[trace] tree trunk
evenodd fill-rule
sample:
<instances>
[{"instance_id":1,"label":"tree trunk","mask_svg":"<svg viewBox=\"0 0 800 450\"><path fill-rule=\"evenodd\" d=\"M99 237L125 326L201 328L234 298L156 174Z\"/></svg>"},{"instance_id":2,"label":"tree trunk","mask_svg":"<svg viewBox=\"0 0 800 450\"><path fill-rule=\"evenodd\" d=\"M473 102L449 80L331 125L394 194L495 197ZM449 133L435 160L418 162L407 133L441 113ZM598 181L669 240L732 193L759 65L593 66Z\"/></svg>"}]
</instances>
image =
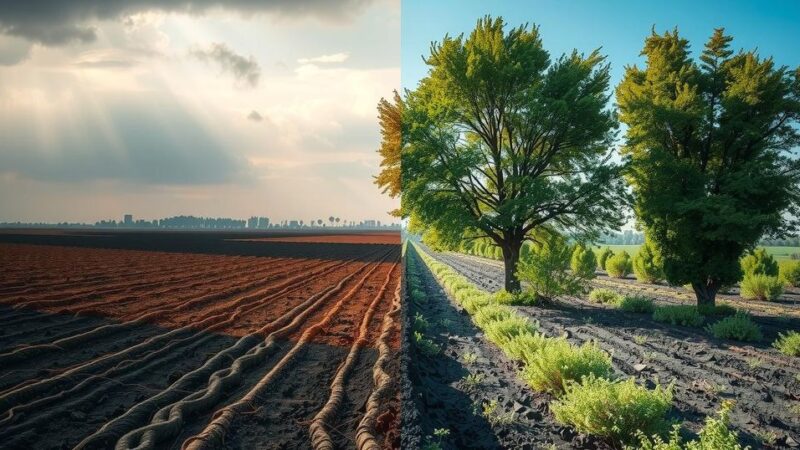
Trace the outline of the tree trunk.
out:
<instances>
[{"instance_id":1,"label":"tree trunk","mask_svg":"<svg viewBox=\"0 0 800 450\"><path fill-rule=\"evenodd\" d=\"M521 284L517 275L517 266L519 261L521 245L521 242L512 242L502 247L503 253L505 272L505 291L512 293L517 293L521 291Z\"/></svg>"},{"instance_id":2,"label":"tree trunk","mask_svg":"<svg viewBox=\"0 0 800 450\"><path fill-rule=\"evenodd\" d=\"M720 287L714 281L709 281L706 283L691 283L696 296L698 309L707 309L705 308L713 309L715 306L715 297Z\"/></svg>"}]
</instances>

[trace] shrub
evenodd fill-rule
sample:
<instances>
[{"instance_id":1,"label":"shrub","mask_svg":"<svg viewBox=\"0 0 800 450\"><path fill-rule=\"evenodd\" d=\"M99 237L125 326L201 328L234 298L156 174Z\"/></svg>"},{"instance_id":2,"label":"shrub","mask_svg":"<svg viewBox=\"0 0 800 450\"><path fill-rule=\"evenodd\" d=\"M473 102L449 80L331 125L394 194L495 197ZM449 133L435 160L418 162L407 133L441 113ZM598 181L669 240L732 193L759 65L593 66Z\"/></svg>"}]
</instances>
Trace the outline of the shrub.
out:
<instances>
[{"instance_id":1,"label":"shrub","mask_svg":"<svg viewBox=\"0 0 800 450\"><path fill-rule=\"evenodd\" d=\"M512 315L501 320L492 321L486 324L483 329L487 338L501 348L514 338L524 334L532 334L536 331L538 327L530 322L527 318L519 315Z\"/></svg>"},{"instance_id":2,"label":"shrub","mask_svg":"<svg viewBox=\"0 0 800 450\"><path fill-rule=\"evenodd\" d=\"M663 267L663 261L654 246L647 240L642 246L632 261L633 271L638 281L650 283L656 283L664 278Z\"/></svg>"},{"instance_id":3,"label":"shrub","mask_svg":"<svg viewBox=\"0 0 800 450\"><path fill-rule=\"evenodd\" d=\"M740 311L734 315L723 319L707 327L707 330L716 337L722 339L729 339L743 341L758 341L762 339L762 334L758 325L753 322L749 315Z\"/></svg>"},{"instance_id":4,"label":"shrub","mask_svg":"<svg viewBox=\"0 0 800 450\"><path fill-rule=\"evenodd\" d=\"M476 324L478 324L481 328L485 328L489 323L504 320L512 316L512 312L508 307L500 305L489 304L489 305L479 308L473 316Z\"/></svg>"},{"instance_id":5,"label":"shrub","mask_svg":"<svg viewBox=\"0 0 800 450\"><path fill-rule=\"evenodd\" d=\"M607 304L605 303L617 304L621 299L621 295L609 289L599 288L591 291L589 295L589 300L595 303L600 303Z\"/></svg>"},{"instance_id":6,"label":"shrub","mask_svg":"<svg viewBox=\"0 0 800 450\"><path fill-rule=\"evenodd\" d=\"M624 311L636 313L652 313L654 310L653 300L642 296L628 296L626 295L617 302L617 307Z\"/></svg>"},{"instance_id":7,"label":"shrub","mask_svg":"<svg viewBox=\"0 0 800 450\"><path fill-rule=\"evenodd\" d=\"M699 327L703 324L704 319L695 306L689 305L668 305L666 306L658 306L654 309L652 318L656 321L676 325Z\"/></svg>"},{"instance_id":8,"label":"shrub","mask_svg":"<svg viewBox=\"0 0 800 450\"><path fill-rule=\"evenodd\" d=\"M584 279L593 279L595 276L596 266L597 264L594 252L589 248L581 244L576 245L571 257L570 266L572 273Z\"/></svg>"},{"instance_id":9,"label":"shrub","mask_svg":"<svg viewBox=\"0 0 800 450\"><path fill-rule=\"evenodd\" d=\"M557 421L563 424L571 426L579 432L603 437L618 443L632 443L639 432L648 435L659 435L665 432L668 426L666 415L671 408L672 396L672 386L666 387L656 386L655 390L649 390L636 384L633 378L621 382L590 376L579 382L568 383L564 395L558 400L551 403L551 409Z\"/></svg>"},{"instance_id":10,"label":"shrub","mask_svg":"<svg viewBox=\"0 0 800 450\"><path fill-rule=\"evenodd\" d=\"M528 363L522 372L521 376L533 389L558 395L563 392L567 381L576 381L586 376L609 377L612 373L611 357L595 343L588 342L579 347L572 345L564 338L551 339L542 347L525 359Z\"/></svg>"},{"instance_id":11,"label":"shrub","mask_svg":"<svg viewBox=\"0 0 800 450\"><path fill-rule=\"evenodd\" d=\"M639 445L635 447L629 447L628 450L683 450L747 450L751 447L742 447L738 442L738 437L737 433L729 429L729 416L732 405L729 401L724 401L717 417L707 417L703 428L699 433L699 440L693 440L683 444L680 435L680 425L674 425L668 442L664 442L659 435L649 438L642 432L638 432Z\"/></svg>"},{"instance_id":12,"label":"shrub","mask_svg":"<svg viewBox=\"0 0 800 450\"><path fill-rule=\"evenodd\" d=\"M605 267L608 274L613 277L618 278L623 278L632 272L632 264L631 259L628 253L624 251L607 258Z\"/></svg>"},{"instance_id":13,"label":"shrub","mask_svg":"<svg viewBox=\"0 0 800 450\"><path fill-rule=\"evenodd\" d=\"M726 303L721 303L713 306L705 304L698 306L698 311L704 316L714 316L721 317L733 315L737 312L736 308Z\"/></svg>"},{"instance_id":14,"label":"shrub","mask_svg":"<svg viewBox=\"0 0 800 450\"><path fill-rule=\"evenodd\" d=\"M434 342L430 339L429 339L422 333L418 331L414 331L414 341L417 347L422 354L428 356L434 356L438 354L441 350L439 346Z\"/></svg>"},{"instance_id":15,"label":"shrub","mask_svg":"<svg viewBox=\"0 0 800 450\"><path fill-rule=\"evenodd\" d=\"M779 272L781 280L790 285L794 287L800 287L800 261L796 261L782 261L779 266Z\"/></svg>"},{"instance_id":16,"label":"shrub","mask_svg":"<svg viewBox=\"0 0 800 450\"><path fill-rule=\"evenodd\" d=\"M598 257L598 268L602 270L605 270L605 264L608 258L614 255L614 252L608 247L606 247L606 248L602 250Z\"/></svg>"},{"instance_id":17,"label":"shrub","mask_svg":"<svg viewBox=\"0 0 800 450\"><path fill-rule=\"evenodd\" d=\"M783 292L783 284L778 277L759 274L747 274L744 278L740 285L741 289L741 296L746 299L753 299L763 301L773 301L779 299Z\"/></svg>"},{"instance_id":18,"label":"shrub","mask_svg":"<svg viewBox=\"0 0 800 450\"><path fill-rule=\"evenodd\" d=\"M524 291L517 293L510 293L502 289L494 294L492 297L495 303L506 305L534 305L538 303L538 298L534 292Z\"/></svg>"},{"instance_id":19,"label":"shrub","mask_svg":"<svg viewBox=\"0 0 800 450\"><path fill-rule=\"evenodd\" d=\"M789 356L800 356L800 333L792 331L786 334L780 334L777 340L772 344L777 349L782 353Z\"/></svg>"},{"instance_id":20,"label":"shrub","mask_svg":"<svg viewBox=\"0 0 800 450\"><path fill-rule=\"evenodd\" d=\"M503 348L506 355L512 359L523 361L526 365L532 361L536 352L546 345L550 339L539 333L532 333L530 334L519 334L508 341Z\"/></svg>"},{"instance_id":21,"label":"shrub","mask_svg":"<svg viewBox=\"0 0 800 450\"><path fill-rule=\"evenodd\" d=\"M779 274L779 268L777 263L771 255L764 248L760 248L741 259L741 268L745 278L749 275L764 275L773 277L777 277Z\"/></svg>"},{"instance_id":22,"label":"shrub","mask_svg":"<svg viewBox=\"0 0 800 450\"><path fill-rule=\"evenodd\" d=\"M532 249L532 252L528 258L519 262L517 274L520 279L528 283L538 295L547 298L552 298L559 295L572 294L578 293L582 288L582 279L576 274L571 273L567 270L571 257L571 251L563 237L555 234L549 234L540 245Z\"/></svg>"}]
</instances>

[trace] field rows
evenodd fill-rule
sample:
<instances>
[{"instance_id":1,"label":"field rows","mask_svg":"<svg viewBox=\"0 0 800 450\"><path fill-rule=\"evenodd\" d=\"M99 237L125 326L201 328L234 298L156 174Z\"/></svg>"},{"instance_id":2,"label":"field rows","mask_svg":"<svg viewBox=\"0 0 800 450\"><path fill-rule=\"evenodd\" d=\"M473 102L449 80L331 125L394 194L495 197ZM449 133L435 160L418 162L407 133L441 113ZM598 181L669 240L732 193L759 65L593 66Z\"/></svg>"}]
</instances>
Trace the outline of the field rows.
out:
<instances>
[{"instance_id":1,"label":"field rows","mask_svg":"<svg viewBox=\"0 0 800 450\"><path fill-rule=\"evenodd\" d=\"M288 258L197 254L11 244L0 244L0 266L7 268L0 285L0 437L7 448L177 448L262 447L327 448L345 443L369 449L396 438L398 425L394 371L399 335L400 282L399 246L362 246L363 251L325 258Z\"/></svg>"}]
</instances>

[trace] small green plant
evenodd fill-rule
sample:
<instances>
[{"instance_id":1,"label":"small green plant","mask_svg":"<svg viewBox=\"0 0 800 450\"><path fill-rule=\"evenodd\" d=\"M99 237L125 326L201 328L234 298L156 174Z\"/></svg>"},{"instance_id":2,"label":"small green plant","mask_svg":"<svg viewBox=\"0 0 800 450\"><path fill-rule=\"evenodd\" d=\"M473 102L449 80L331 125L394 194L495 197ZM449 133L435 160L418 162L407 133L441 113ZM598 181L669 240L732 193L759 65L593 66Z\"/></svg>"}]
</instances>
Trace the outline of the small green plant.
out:
<instances>
[{"instance_id":1,"label":"small green plant","mask_svg":"<svg viewBox=\"0 0 800 450\"><path fill-rule=\"evenodd\" d=\"M534 390L552 393L556 395L563 393L567 382L579 380L585 376L610 377L612 373L611 357L594 342L587 342L578 347L569 343L564 337L549 340L532 355L528 358L528 362L520 375Z\"/></svg>"},{"instance_id":2,"label":"small green plant","mask_svg":"<svg viewBox=\"0 0 800 450\"><path fill-rule=\"evenodd\" d=\"M483 327L487 338L498 346L502 348L511 340L518 336L525 334L533 334L537 329L537 325L532 323L525 317L518 315L512 315L504 319L490 322Z\"/></svg>"},{"instance_id":3,"label":"small green plant","mask_svg":"<svg viewBox=\"0 0 800 450\"><path fill-rule=\"evenodd\" d=\"M528 291L524 291L517 293L510 293L503 289L494 294L492 297L495 303L503 305L534 305L538 303L538 299L535 292Z\"/></svg>"},{"instance_id":4,"label":"small green plant","mask_svg":"<svg viewBox=\"0 0 800 450\"><path fill-rule=\"evenodd\" d=\"M546 345L549 339L540 333L534 333L530 334L521 334L516 336L506 343L503 349L506 354L513 359L522 361L528 365L535 356L536 352Z\"/></svg>"},{"instance_id":5,"label":"small green plant","mask_svg":"<svg viewBox=\"0 0 800 450\"><path fill-rule=\"evenodd\" d=\"M462 356L462 361L466 364L470 365L474 364L477 360L479 356L475 353L471 352L465 352Z\"/></svg>"},{"instance_id":6,"label":"small green plant","mask_svg":"<svg viewBox=\"0 0 800 450\"><path fill-rule=\"evenodd\" d=\"M652 313L654 310L653 300L642 296L630 296L626 295L618 301L617 306L620 309L627 312L640 313Z\"/></svg>"},{"instance_id":7,"label":"small green plant","mask_svg":"<svg viewBox=\"0 0 800 450\"><path fill-rule=\"evenodd\" d=\"M462 381L467 390L473 390L480 386L484 379L483 374L477 373L469 374L463 377Z\"/></svg>"},{"instance_id":8,"label":"small green plant","mask_svg":"<svg viewBox=\"0 0 800 450\"><path fill-rule=\"evenodd\" d=\"M779 274L779 269L778 264L770 254L764 248L760 248L741 259L741 268L745 278L749 275L763 275L773 277L777 277Z\"/></svg>"},{"instance_id":9,"label":"small green plant","mask_svg":"<svg viewBox=\"0 0 800 450\"><path fill-rule=\"evenodd\" d=\"M595 278L595 274L597 263L595 255L591 248L579 243L575 247L571 257L570 266L573 273L584 279L591 279Z\"/></svg>"},{"instance_id":10,"label":"small green plant","mask_svg":"<svg viewBox=\"0 0 800 450\"><path fill-rule=\"evenodd\" d=\"M641 335L634 335L633 338L634 342L639 345L644 345L647 341L647 336Z\"/></svg>"},{"instance_id":11,"label":"small green plant","mask_svg":"<svg viewBox=\"0 0 800 450\"><path fill-rule=\"evenodd\" d=\"M433 431L433 437L429 436L426 438L426 442L422 449L423 450L441 450L443 447L443 442L450 434L450 430L446 428L438 428Z\"/></svg>"},{"instance_id":12,"label":"small green plant","mask_svg":"<svg viewBox=\"0 0 800 450\"><path fill-rule=\"evenodd\" d=\"M698 327L702 325L704 321L703 317L695 306L689 305L668 305L664 306L659 306L654 309L652 318L656 321L676 325Z\"/></svg>"},{"instance_id":13,"label":"small green plant","mask_svg":"<svg viewBox=\"0 0 800 450\"><path fill-rule=\"evenodd\" d=\"M416 346L420 351L423 355L430 356L434 356L438 354L441 350L439 346L434 342L430 339L426 338L423 333L414 330L414 339Z\"/></svg>"},{"instance_id":14,"label":"small green plant","mask_svg":"<svg viewBox=\"0 0 800 450\"><path fill-rule=\"evenodd\" d=\"M800 261L793 260L791 261L781 261L779 268L779 273L781 280L791 286L796 287L800 287Z\"/></svg>"},{"instance_id":15,"label":"small green plant","mask_svg":"<svg viewBox=\"0 0 800 450\"><path fill-rule=\"evenodd\" d=\"M614 252L609 248L611 247L605 247L600 253L597 259L598 259L598 268L601 270L605 270L605 264L608 258L614 255Z\"/></svg>"},{"instance_id":16,"label":"small green plant","mask_svg":"<svg viewBox=\"0 0 800 450\"><path fill-rule=\"evenodd\" d=\"M423 332L427 330L429 326L429 324L427 320L421 313L417 312L414 317L413 329L416 331Z\"/></svg>"},{"instance_id":17,"label":"small green plant","mask_svg":"<svg viewBox=\"0 0 800 450\"><path fill-rule=\"evenodd\" d=\"M800 356L800 333L792 331L785 334L781 333L776 341L772 344L777 350L786 355L791 356Z\"/></svg>"},{"instance_id":18,"label":"small green plant","mask_svg":"<svg viewBox=\"0 0 800 450\"><path fill-rule=\"evenodd\" d=\"M760 358L750 358L746 360L748 367L752 370L754 370L760 368L763 364L763 360Z\"/></svg>"},{"instance_id":19,"label":"small green plant","mask_svg":"<svg viewBox=\"0 0 800 450\"><path fill-rule=\"evenodd\" d=\"M704 316L710 316L723 317L733 315L736 313L737 309L734 307L726 303L721 303L713 306L709 305L702 305L698 306L698 311Z\"/></svg>"},{"instance_id":20,"label":"small green plant","mask_svg":"<svg viewBox=\"0 0 800 450\"><path fill-rule=\"evenodd\" d=\"M618 443L632 443L640 432L646 435L659 435L665 432L668 426L666 415L671 408L672 396L672 386L665 387L657 386L652 391L637 385L633 378L623 381L615 381L589 375L578 382L567 383L564 395L559 399L551 403L551 410L559 423L571 426L580 432L603 437Z\"/></svg>"},{"instance_id":21,"label":"small green plant","mask_svg":"<svg viewBox=\"0 0 800 450\"><path fill-rule=\"evenodd\" d=\"M753 322L749 315L739 310L735 315L723 319L707 327L707 331L717 338L722 339L729 339L741 341L758 341L762 339L762 334L758 325Z\"/></svg>"},{"instance_id":22,"label":"small green plant","mask_svg":"<svg viewBox=\"0 0 800 450\"><path fill-rule=\"evenodd\" d=\"M505 306L489 304L477 310L473 317L475 322L479 327L484 328L491 323L504 320L512 316L512 310Z\"/></svg>"},{"instance_id":23,"label":"small green plant","mask_svg":"<svg viewBox=\"0 0 800 450\"><path fill-rule=\"evenodd\" d=\"M751 447L742 447L738 442L738 433L729 429L729 418L732 402L723 402L722 406L716 417L707 417L703 428L699 433L699 439L683 443L680 434L680 425L675 424L669 436L669 440L665 442L660 436L656 435L648 438L643 432L636 433L640 443L635 447L627 447L628 450L747 450Z\"/></svg>"},{"instance_id":24,"label":"small green plant","mask_svg":"<svg viewBox=\"0 0 800 450\"><path fill-rule=\"evenodd\" d=\"M620 300L621 296L617 293L609 289L601 288L592 290L589 294L589 300L595 303L610 304L615 304Z\"/></svg>"},{"instance_id":25,"label":"small green plant","mask_svg":"<svg viewBox=\"0 0 800 450\"><path fill-rule=\"evenodd\" d=\"M763 444L771 445L775 443L778 439L778 435L774 432L770 430L756 430L755 434L761 442Z\"/></svg>"},{"instance_id":26,"label":"small green plant","mask_svg":"<svg viewBox=\"0 0 800 450\"><path fill-rule=\"evenodd\" d=\"M516 414L512 412L505 412L500 408L497 400L491 400L491 401L483 403L482 408L483 408L482 415L489 423L492 426L503 426L512 424L516 419Z\"/></svg>"},{"instance_id":27,"label":"small green plant","mask_svg":"<svg viewBox=\"0 0 800 450\"><path fill-rule=\"evenodd\" d=\"M751 299L763 301L774 301L780 298L783 292L784 288L783 282L776 276L771 276L760 274L747 274L740 283L741 291L741 296L746 299Z\"/></svg>"},{"instance_id":28,"label":"small green plant","mask_svg":"<svg viewBox=\"0 0 800 450\"><path fill-rule=\"evenodd\" d=\"M606 260L605 268L609 276L617 278L624 278L631 273L633 268L630 256L627 252L623 251L620 253L612 256Z\"/></svg>"}]
</instances>

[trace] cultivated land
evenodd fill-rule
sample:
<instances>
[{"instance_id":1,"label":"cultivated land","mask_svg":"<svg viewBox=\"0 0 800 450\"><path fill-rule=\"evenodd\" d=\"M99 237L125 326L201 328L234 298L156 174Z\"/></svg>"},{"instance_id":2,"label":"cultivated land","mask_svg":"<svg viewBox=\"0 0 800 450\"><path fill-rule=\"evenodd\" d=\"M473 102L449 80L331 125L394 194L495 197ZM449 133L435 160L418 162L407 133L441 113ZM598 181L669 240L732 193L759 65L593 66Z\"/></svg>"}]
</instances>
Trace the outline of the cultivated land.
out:
<instances>
[{"instance_id":1,"label":"cultivated land","mask_svg":"<svg viewBox=\"0 0 800 450\"><path fill-rule=\"evenodd\" d=\"M399 425L397 365L400 334L400 285L401 275L399 234L341 233L311 237L308 233L88 232L30 232L18 230L0 233L0 441L3 448L263 448L370 448L397 446Z\"/></svg>"},{"instance_id":2,"label":"cultivated land","mask_svg":"<svg viewBox=\"0 0 800 450\"><path fill-rule=\"evenodd\" d=\"M743 444L758 448L795 448L800 446L800 360L780 353L770 346L780 332L800 329L800 306L793 301L799 293L791 289L778 303L746 301L735 295L721 295L718 300L749 311L765 335L761 342L744 344L717 339L701 328L674 326L656 322L647 314L627 313L611 307L592 303L583 297L566 297L542 306L514 306L517 312L538 322L540 331L549 336L567 335L569 341L578 344L592 339L612 355L614 369L618 377L634 377L644 386L674 382L674 397L670 418L680 421L690 433L699 431L706 416L713 416L725 399L735 401L730 421ZM418 395L414 422L404 430L408 439L423 440L438 428L451 429L444 448L542 448L552 444L557 448L608 448L606 443L559 425L549 411L550 395L533 391L518 376L519 366L488 341L462 308L443 291L425 265L417 257L427 301L419 304L410 303L409 314L421 313L430 324L428 335L442 350L435 356L420 355L409 363L411 378ZM493 292L503 286L503 268L500 262L456 253L437 253L427 250L435 259L448 265L482 289ZM592 283L622 293L639 293L654 299L656 304L693 304L694 298L686 289L640 283L632 279L616 280L601 275ZM482 414L481 405L496 399L498 407L493 416Z\"/></svg>"}]
</instances>

